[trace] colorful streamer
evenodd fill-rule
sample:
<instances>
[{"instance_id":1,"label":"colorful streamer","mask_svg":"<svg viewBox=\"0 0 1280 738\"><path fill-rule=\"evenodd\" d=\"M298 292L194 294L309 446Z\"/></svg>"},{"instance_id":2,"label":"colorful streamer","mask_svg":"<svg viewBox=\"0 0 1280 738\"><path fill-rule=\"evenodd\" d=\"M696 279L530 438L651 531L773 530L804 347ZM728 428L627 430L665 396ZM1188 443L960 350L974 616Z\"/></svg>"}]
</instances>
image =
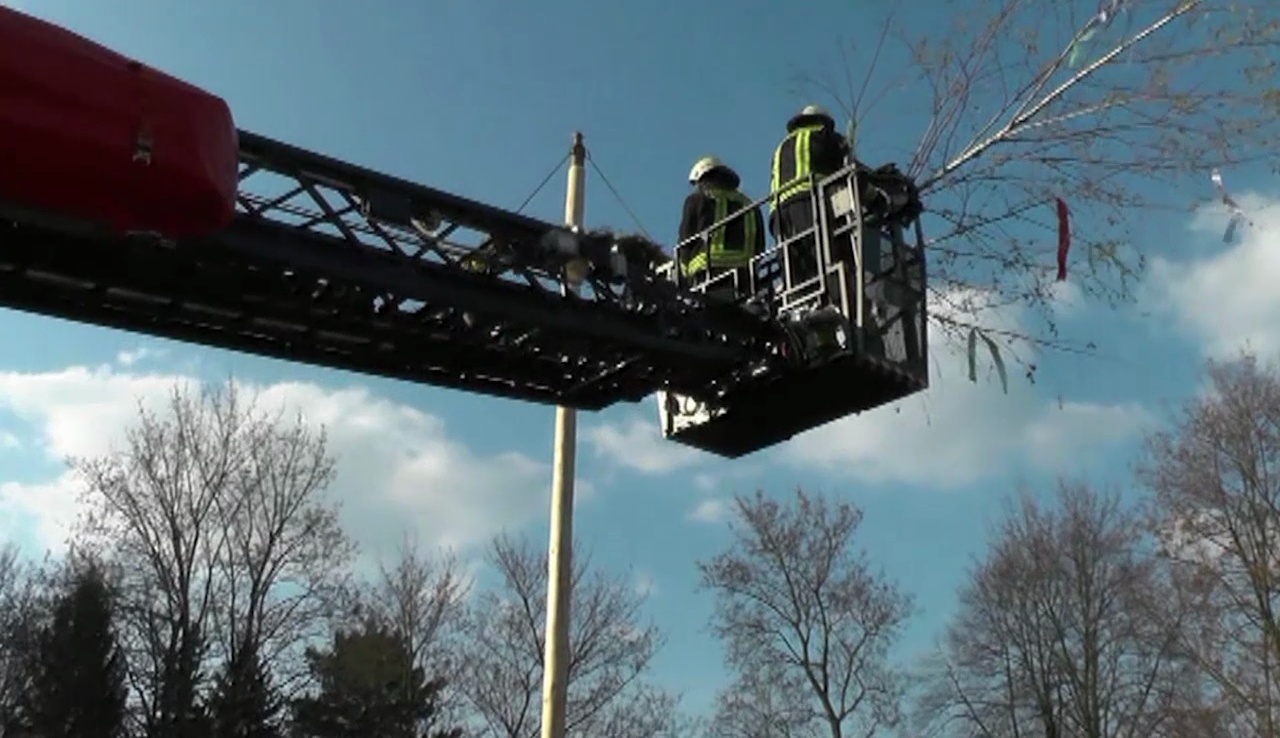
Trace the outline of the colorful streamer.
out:
<instances>
[{"instance_id":1,"label":"colorful streamer","mask_svg":"<svg viewBox=\"0 0 1280 738\"><path fill-rule=\"evenodd\" d=\"M1215 168L1211 173L1211 179L1219 193L1222 202L1229 210L1231 216L1223 237L1223 243L1230 243L1234 242L1236 234L1242 225L1252 226L1252 222L1248 217L1245 212L1231 196L1225 187L1222 176L1219 170Z\"/></svg>"},{"instance_id":2,"label":"colorful streamer","mask_svg":"<svg viewBox=\"0 0 1280 738\"><path fill-rule=\"evenodd\" d=\"M1065 281L1067 277L1067 261L1071 245L1070 212L1067 203L1061 197L1055 198L1056 204L1058 233L1057 256L1057 281Z\"/></svg>"},{"instance_id":3,"label":"colorful streamer","mask_svg":"<svg viewBox=\"0 0 1280 738\"><path fill-rule=\"evenodd\" d=\"M1088 22L1080 35L1079 39L1072 44L1068 61L1068 65L1073 68L1077 67L1084 47L1098 30L1106 30L1115 18L1123 8L1124 0L1100 0L1095 14Z\"/></svg>"},{"instance_id":4,"label":"colorful streamer","mask_svg":"<svg viewBox=\"0 0 1280 738\"><path fill-rule=\"evenodd\" d=\"M1003 392L1008 395L1008 377L1006 365L995 341L985 334L981 333L975 328L971 328L968 337L967 355L969 381L977 383L977 343L980 338L987 348L1000 380Z\"/></svg>"}]
</instances>

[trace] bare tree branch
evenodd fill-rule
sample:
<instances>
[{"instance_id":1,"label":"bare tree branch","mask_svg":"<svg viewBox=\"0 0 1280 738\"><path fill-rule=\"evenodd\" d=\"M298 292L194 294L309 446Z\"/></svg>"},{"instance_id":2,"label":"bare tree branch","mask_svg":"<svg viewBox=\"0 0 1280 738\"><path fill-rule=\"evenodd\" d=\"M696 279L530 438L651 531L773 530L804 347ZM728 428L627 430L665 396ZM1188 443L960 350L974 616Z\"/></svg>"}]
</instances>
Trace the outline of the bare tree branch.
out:
<instances>
[{"instance_id":1,"label":"bare tree branch","mask_svg":"<svg viewBox=\"0 0 1280 738\"><path fill-rule=\"evenodd\" d=\"M229 441L243 448L243 460L220 499L219 515L228 539L217 564L225 596L214 614L219 658L229 666L242 669L259 660L270 672L285 697L293 697L305 680L304 648L310 640L325 635L325 625L347 585L348 568L356 549L342 528L337 506L325 495L336 474L324 429L312 430L301 416L286 421L285 408L273 413L264 412L232 382L209 396L212 411L226 417L226 423L237 429Z\"/></svg>"},{"instance_id":2,"label":"bare tree branch","mask_svg":"<svg viewBox=\"0 0 1280 738\"><path fill-rule=\"evenodd\" d=\"M465 720L465 697L458 688L459 675L465 665L457 652L461 646L461 630L466 612L465 600L472 586L460 569L456 559L451 554L431 555L416 538L405 537L393 566L382 564L368 596L369 605L375 617L387 624L405 640L415 666L422 669L429 678L445 678L446 684L438 698L434 724L426 726L427 731L438 727L461 725Z\"/></svg>"},{"instance_id":3,"label":"bare tree branch","mask_svg":"<svg viewBox=\"0 0 1280 738\"><path fill-rule=\"evenodd\" d=\"M622 738L659 738L676 734L675 699L643 680L662 639L656 627L642 622L641 610L645 597L626 581L591 571L589 560L575 553L572 586L573 619L569 645L567 731L574 736L612 735ZM547 556L527 543L500 536L494 543L489 561L502 581L496 589L479 594L469 611L460 684L483 726L479 734L499 738L530 738L539 734L545 627Z\"/></svg>"},{"instance_id":4,"label":"bare tree branch","mask_svg":"<svg viewBox=\"0 0 1280 738\"><path fill-rule=\"evenodd\" d=\"M28 675L23 657L31 647L39 610L38 568L22 558L17 545L10 543L0 547L0 738L17 735L16 717L20 698L28 686Z\"/></svg>"},{"instance_id":5,"label":"bare tree branch","mask_svg":"<svg viewBox=\"0 0 1280 738\"><path fill-rule=\"evenodd\" d=\"M728 647L729 664L741 677L759 670L804 684L805 703L795 704L786 722L795 729L808 727L803 710L833 738L849 735L869 735L898 723L901 689L897 673L890 666L887 653L911 611L911 599L877 574L854 548L854 537L863 514L851 504L828 504L799 490L787 506L759 494L752 498L738 498L733 545L720 555L699 564L703 586L714 592L717 604L712 628Z\"/></svg>"},{"instance_id":6,"label":"bare tree branch","mask_svg":"<svg viewBox=\"0 0 1280 738\"><path fill-rule=\"evenodd\" d=\"M763 664L761 668L741 671L733 682L725 687L718 698L715 715L706 733L707 738L817 738L828 729L819 713L813 710L809 684L803 676L781 664Z\"/></svg>"},{"instance_id":7,"label":"bare tree branch","mask_svg":"<svg viewBox=\"0 0 1280 738\"><path fill-rule=\"evenodd\" d=\"M1156 495L1155 525L1164 538L1164 552L1175 564L1180 589L1194 607L1195 619L1183 632L1183 645L1216 689L1227 732L1275 738L1280 732L1280 367L1262 365L1247 354L1235 362L1209 364L1210 393L1187 404L1174 429L1152 436L1142 475Z\"/></svg>"},{"instance_id":8,"label":"bare tree branch","mask_svg":"<svg viewBox=\"0 0 1280 738\"><path fill-rule=\"evenodd\" d=\"M1052 304L1057 221L1053 208L1056 197L1069 201L1072 225L1072 281L1087 295L1114 304L1129 299L1150 250L1132 240L1129 230L1145 212L1179 212L1210 195L1209 173L1214 168L1274 159L1280 147L1280 86L1276 77L1280 48L1280 6L1268 0L1145 0L1041 2L1034 0L951 0L943 4L951 21L938 35L919 36L904 28L893 34L907 43L906 56L888 69L916 68L915 84L896 91L894 131L913 116L924 119L907 171L918 178L927 200L933 294L979 288L1035 310L1046 326L1036 337L1052 347L1058 344ZM872 114L827 83L815 87L837 98L865 130ZM878 45L870 67L885 66Z\"/></svg>"},{"instance_id":9,"label":"bare tree branch","mask_svg":"<svg viewBox=\"0 0 1280 738\"><path fill-rule=\"evenodd\" d=\"M1142 519L1135 510L1122 507L1118 496L1101 494L1082 484L1062 483L1053 507L1045 508L1026 493L999 528L989 550L962 591L960 609L947 631L943 648L929 670L929 685L916 706L921 722L934 728L932 735L1021 737L1034 735L1100 738L1138 738L1188 735L1174 717L1198 705L1193 666L1178 656L1177 633L1182 621L1169 608L1171 591L1158 563L1147 555Z\"/></svg>"},{"instance_id":10,"label":"bare tree branch","mask_svg":"<svg viewBox=\"0 0 1280 738\"><path fill-rule=\"evenodd\" d=\"M98 552L121 573L123 631L132 696L146 732L162 736L187 734L201 717L208 676L216 666L265 660L288 687L288 655L300 655L304 641L322 626L354 550L338 521L336 507L322 494L334 476L323 433L312 432L300 418L291 424L259 412L231 381L223 387L175 387L162 414L140 408L138 424L127 431L124 449L100 458L71 461L85 483L86 514L80 524L81 541Z\"/></svg>"}]
</instances>

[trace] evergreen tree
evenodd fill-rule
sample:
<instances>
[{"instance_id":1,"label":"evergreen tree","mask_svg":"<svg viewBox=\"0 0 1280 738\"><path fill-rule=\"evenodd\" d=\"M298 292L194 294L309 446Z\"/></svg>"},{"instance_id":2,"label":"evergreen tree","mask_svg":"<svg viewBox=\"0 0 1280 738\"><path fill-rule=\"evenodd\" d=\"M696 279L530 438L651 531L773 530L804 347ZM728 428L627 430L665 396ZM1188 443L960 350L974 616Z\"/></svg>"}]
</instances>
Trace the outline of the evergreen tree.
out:
<instances>
[{"instance_id":1,"label":"evergreen tree","mask_svg":"<svg viewBox=\"0 0 1280 738\"><path fill-rule=\"evenodd\" d=\"M324 652L308 651L308 668L320 687L316 695L296 700L293 704L294 725L298 733L306 738L352 738L367 736L386 738L454 738L461 733L457 730L430 732L423 727L430 725L437 710L438 695L444 684L443 680L427 680L422 669L414 665L413 656L403 636L372 622L367 622L359 630L335 633L331 647Z\"/></svg>"},{"instance_id":2,"label":"evergreen tree","mask_svg":"<svg viewBox=\"0 0 1280 738\"><path fill-rule=\"evenodd\" d=\"M280 707L270 683L270 677L259 656L247 646L232 656L217 675L208 708L214 738L276 738L281 735L277 719Z\"/></svg>"},{"instance_id":3,"label":"evergreen tree","mask_svg":"<svg viewBox=\"0 0 1280 738\"><path fill-rule=\"evenodd\" d=\"M29 686L19 701L20 720L28 731L43 738L115 738L123 734L126 703L124 664L115 633L113 593L100 568L92 564L73 567L71 575L55 597L49 620L38 628L28 662Z\"/></svg>"},{"instance_id":4,"label":"evergreen tree","mask_svg":"<svg viewBox=\"0 0 1280 738\"><path fill-rule=\"evenodd\" d=\"M158 670L158 684L147 733L148 738L209 738L212 734L211 720L198 698L200 685L206 681L201 669L202 653L205 642L201 625L193 622L182 622L170 632L162 651L171 657Z\"/></svg>"}]
</instances>

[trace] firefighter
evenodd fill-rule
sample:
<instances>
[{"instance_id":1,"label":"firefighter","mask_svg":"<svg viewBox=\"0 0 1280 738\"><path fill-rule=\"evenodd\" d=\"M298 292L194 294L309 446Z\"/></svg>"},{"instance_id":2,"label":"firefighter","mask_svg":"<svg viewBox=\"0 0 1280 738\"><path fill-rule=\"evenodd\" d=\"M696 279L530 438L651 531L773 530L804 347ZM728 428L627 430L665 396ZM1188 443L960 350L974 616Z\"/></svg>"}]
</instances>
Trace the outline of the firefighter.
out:
<instances>
[{"instance_id":1,"label":"firefighter","mask_svg":"<svg viewBox=\"0 0 1280 738\"><path fill-rule=\"evenodd\" d=\"M697 160L689 174L689 181L694 189L685 200L679 234L681 268L684 274L698 282L715 278L729 271L736 272L736 276L725 280L723 288L715 291L731 292L733 297L739 297L747 287L751 259L764 251L764 223L759 207L749 207L753 201L739 190L740 178L736 172L713 155ZM735 213L739 215L720 227L705 233L705 239L691 240Z\"/></svg>"},{"instance_id":2,"label":"firefighter","mask_svg":"<svg viewBox=\"0 0 1280 738\"><path fill-rule=\"evenodd\" d=\"M807 105L787 122L786 135L775 151L772 163L769 228L779 243L816 226L810 193L811 187L810 174L819 180L842 169L850 154L847 140L835 130L835 121L825 109L816 105ZM813 236L807 236L788 246L793 266L793 282L811 278L817 265Z\"/></svg>"}]
</instances>

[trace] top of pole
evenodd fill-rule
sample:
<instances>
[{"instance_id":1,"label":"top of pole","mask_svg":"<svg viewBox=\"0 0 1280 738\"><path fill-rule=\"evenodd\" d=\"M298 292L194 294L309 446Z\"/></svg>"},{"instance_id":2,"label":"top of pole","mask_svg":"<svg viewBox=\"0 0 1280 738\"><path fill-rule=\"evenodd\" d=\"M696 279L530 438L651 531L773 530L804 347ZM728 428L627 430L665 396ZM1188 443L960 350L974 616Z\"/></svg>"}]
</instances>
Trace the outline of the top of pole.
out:
<instances>
[{"instance_id":1,"label":"top of pole","mask_svg":"<svg viewBox=\"0 0 1280 738\"><path fill-rule=\"evenodd\" d=\"M573 136L573 145L571 153L574 163L580 164L585 161L586 149L585 151L584 137L582 132L575 132Z\"/></svg>"}]
</instances>

